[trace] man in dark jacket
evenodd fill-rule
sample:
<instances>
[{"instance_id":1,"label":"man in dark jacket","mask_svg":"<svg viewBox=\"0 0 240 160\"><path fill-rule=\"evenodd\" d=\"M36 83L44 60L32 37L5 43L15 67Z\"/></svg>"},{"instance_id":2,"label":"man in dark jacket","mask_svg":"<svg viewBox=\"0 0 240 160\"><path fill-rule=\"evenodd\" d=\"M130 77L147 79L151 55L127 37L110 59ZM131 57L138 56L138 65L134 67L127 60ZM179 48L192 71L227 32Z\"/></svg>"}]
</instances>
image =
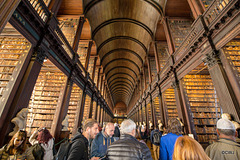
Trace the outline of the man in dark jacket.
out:
<instances>
[{"instance_id":1,"label":"man in dark jacket","mask_svg":"<svg viewBox=\"0 0 240 160\"><path fill-rule=\"evenodd\" d=\"M96 120L92 119L86 119L82 127L82 135L81 133L77 133L75 137L72 139L72 143L71 147L69 151L67 160L89 160L89 139L94 139L95 137L98 133L98 124ZM94 157L90 160L95 160L99 159L99 157Z\"/></svg>"},{"instance_id":2,"label":"man in dark jacket","mask_svg":"<svg viewBox=\"0 0 240 160\"><path fill-rule=\"evenodd\" d=\"M115 141L113 137L114 131L114 124L112 123L107 123L104 130L98 133L98 134L92 142L91 151L91 157L99 157L101 158L105 156L106 154L106 153L108 146L109 146Z\"/></svg>"},{"instance_id":3,"label":"man in dark jacket","mask_svg":"<svg viewBox=\"0 0 240 160\"><path fill-rule=\"evenodd\" d=\"M121 131L121 135L119 140L115 142L111 145L109 147L107 150L107 154L106 155L109 160L152 160L151 153L149 149L146 145L146 144L140 142L135 138L136 132L136 124L131 120L129 119L122 121L120 131Z\"/></svg>"}]
</instances>

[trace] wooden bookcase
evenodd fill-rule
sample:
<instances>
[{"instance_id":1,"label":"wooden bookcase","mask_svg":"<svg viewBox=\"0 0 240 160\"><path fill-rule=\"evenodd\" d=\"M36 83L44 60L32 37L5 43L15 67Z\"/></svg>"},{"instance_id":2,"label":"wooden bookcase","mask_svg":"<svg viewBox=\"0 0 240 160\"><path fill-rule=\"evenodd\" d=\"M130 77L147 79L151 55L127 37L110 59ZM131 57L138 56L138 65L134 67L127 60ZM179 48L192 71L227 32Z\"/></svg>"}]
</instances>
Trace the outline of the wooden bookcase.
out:
<instances>
[{"instance_id":1,"label":"wooden bookcase","mask_svg":"<svg viewBox=\"0 0 240 160\"><path fill-rule=\"evenodd\" d=\"M176 50L181 44L184 40L184 39L191 30L191 28L192 20L189 20L185 19L187 20L182 19L181 21L180 19L178 20L170 19L168 20L169 24L171 33Z\"/></svg>"},{"instance_id":2,"label":"wooden bookcase","mask_svg":"<svg viewBox=\"0 0 240 160\"><path fill-rule=\"evenodd\" d=\"M159 101L160 103L159 98L160 97L155 97L153 101L154 107L155 109L156 121L161 120L161 116L160 107Z\"/></svg>"},{"instance_id":3,"label":"wooden bookcase","mask_svg":"<svg viewBox=\"0 0 240 160\"><path fill-rule=\"evenodd\" d=\"M69 103L67 115L68 115L68 120L69 124L68 129L70 132L71 134L72 132L72 130L74 126L75 125L77 124L75 122L77 117L78 116L80 115L77 115L77 110L80 110L81 104L81 99L83 91L83 90L74 83L73 85L71 94Z\"/></svg>"},{"instance_id":4,"label":"wooden bookcase","mask_svg":"<svg viewBox=\"0 0 240 160\"><path fill-rule=\"evenodd\" d=\"M51 129L53 120L55 114L56 108L61 106L60 101L62 97L64 89L64 85L66 84L67 76L63 73L54 65L48 60L46 60L43 64L34 88L29 102L27 120L26 129L30 136L34 130L39 128L40 127L47 127L45 128Z\"/></svg>"},{"instance_id":5,"label":"wooden bookcase","mask_svg":"<svg viewBox=\"0 0 240 160\"><path fill-rule=\"evenodd\" d=\"M207 144L211 141L213 141L217 140L216 125L217 120L221 117L221 115L222 111L220 106L219 105L217 95L210 75L206 65L205 67L203 63L202 64L193 70L187 75L182 79L184 91L187 100L187 104L188 106L194 122L195 131L197 135L198 141L202 144Z\"/></svg>"},{"instance_id":6,"label":"wooden bookcase","mask_svg":"<svg viewBox=\"0 0 240 160\"><path fill-rule=\"evenodd\" d=\"M7 24L0 35L0 95L1 103L3 102L2 97L5 92L6 91L10 92L12 87L12 86L17 78L18 75L24 62L29 51L31 47L31 44L19 33L8 23Z\"/></svg>"},{"instance_id":7,"label":"wooden bookcase","mask_svg":"<svg viewBox=\"0 0 240 160\"><path fill-rule=\"evenodd\" d=\"M83 121L89 118L89 113L91 101L91 97L88 95L86 95L84 109L83 117Z\"/></svg>"},{"instance_id":8,"label":"wooden bookcase","mask_svg":"<svg viewBox=\"0 0 240 160\"><path fill-rule=\"evenodd\" d=\"M174 91L173 87L171 87L169 88L163 92L163 100L164 104L163 104L167 114L167 120L171 119L172 118L177 118L178 116L178 114L176 104L176 100Z\"/></svg>"}]
</instances>

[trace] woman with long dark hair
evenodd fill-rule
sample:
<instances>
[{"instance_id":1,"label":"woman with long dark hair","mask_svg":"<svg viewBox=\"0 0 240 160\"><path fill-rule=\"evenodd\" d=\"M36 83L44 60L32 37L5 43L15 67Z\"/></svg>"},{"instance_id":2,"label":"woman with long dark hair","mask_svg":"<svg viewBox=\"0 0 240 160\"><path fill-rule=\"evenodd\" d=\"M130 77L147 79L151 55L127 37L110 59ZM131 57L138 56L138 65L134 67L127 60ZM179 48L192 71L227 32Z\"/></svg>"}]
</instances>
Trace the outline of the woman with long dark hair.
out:
<instances>
[{"instance_id":1,"label":"woman with long dark hair","mask_svg":"<svg viewBox=\"0 0 240 160\"><path fill-rule=\"evenodd\" d=\"M44 153L43 160L52 160L53 158L53 154L54 140L52 136L49 131L49 130L45 129L47 128L43 128L39 130L37 130L33 133L29 139L29 142L33 145L39 143L42 147L44 149Z\"/></svg>"},{"instance_id":2,"label":"woman with long dark hair","mask_svg":"<svg viewBox=\"0 0 240 160\"><path fill-rule=\"evenodd\" d=\"M3 146L0 150L0 160L25 160L27 157L25 153L26 147L27 132L22 130L19 130L12 138L9 142L9 143Z\"/></svg>"}]
</instances>

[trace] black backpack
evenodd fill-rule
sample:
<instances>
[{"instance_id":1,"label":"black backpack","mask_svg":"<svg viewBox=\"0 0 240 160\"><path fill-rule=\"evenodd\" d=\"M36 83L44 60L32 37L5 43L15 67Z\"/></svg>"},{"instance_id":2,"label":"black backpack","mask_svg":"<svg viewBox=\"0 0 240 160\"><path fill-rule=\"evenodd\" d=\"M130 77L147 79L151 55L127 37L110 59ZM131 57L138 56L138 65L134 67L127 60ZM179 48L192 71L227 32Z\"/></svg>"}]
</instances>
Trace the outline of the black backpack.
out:
<instances>
[{"instance_id":1,"label":"black backpack","mask_svg":"<svg viewBox=\"0 0 240 160\"><path fill-rule=\"evenodd\" d=\"M67 160L69 151L71 147L72 143L70 140L68 140L62 143L61 144L58 151L54 157L55 160Z\"/></svg>"},{"instance_id":2,"label":"black backpack","mask_svg":"<svg viewBox=\"0 0 240 160\"><path fill-rule=\"evenodd\" d=\"M153 130L151 134L151 135L150 139L152 144L159 146L160 146L161 136L162 138L162 133L158 130Z\"/></svg>"}]
</instances>

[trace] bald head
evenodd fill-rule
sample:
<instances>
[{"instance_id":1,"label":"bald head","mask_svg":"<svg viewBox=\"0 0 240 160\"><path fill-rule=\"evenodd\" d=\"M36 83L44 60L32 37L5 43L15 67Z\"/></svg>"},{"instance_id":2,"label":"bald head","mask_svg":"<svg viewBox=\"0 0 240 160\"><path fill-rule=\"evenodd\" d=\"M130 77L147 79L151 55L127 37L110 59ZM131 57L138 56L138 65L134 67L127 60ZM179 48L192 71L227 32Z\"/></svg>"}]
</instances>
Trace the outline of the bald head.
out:
<instances>
[{"instance_id":1,"label":"bald head","mask_svg":"<svg viewBox=\"0 0 240 160\"><path fill-rule=\"evenodd\" d=\"M110 122L106 124L105 130L105 134L109 136L110 137L111 137L115 134L114 133L115 128L113 123Z\"/></svg>"}]
</instances>

